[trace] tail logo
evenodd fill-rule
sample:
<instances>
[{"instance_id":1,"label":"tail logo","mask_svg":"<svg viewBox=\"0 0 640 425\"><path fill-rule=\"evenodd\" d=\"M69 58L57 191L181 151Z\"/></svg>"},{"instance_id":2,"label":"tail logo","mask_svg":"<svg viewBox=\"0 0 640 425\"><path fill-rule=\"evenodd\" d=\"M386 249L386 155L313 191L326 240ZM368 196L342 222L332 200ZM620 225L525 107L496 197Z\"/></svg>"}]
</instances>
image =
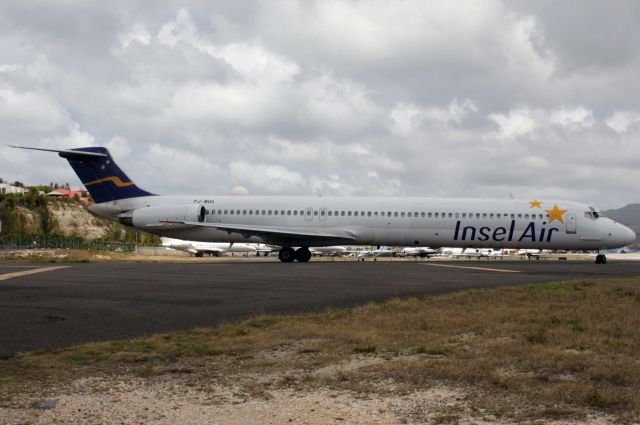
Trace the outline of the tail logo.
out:
<instances>
[{"instance_id":1,"label":"tail logo","mask_svg":"<svg viewBox=\"0 0 640 425\"><path fill-rule=\"evenodd\" d=\"M84 183L85 187L91 186L96 184L101 183L108 181L111 181L115 186L119 187L123 187L134 186L134 182L130 181L128 182L124 182L117 176L110 176L112 177L107 177L100 179Z\"/></svg>"}]
</instances>

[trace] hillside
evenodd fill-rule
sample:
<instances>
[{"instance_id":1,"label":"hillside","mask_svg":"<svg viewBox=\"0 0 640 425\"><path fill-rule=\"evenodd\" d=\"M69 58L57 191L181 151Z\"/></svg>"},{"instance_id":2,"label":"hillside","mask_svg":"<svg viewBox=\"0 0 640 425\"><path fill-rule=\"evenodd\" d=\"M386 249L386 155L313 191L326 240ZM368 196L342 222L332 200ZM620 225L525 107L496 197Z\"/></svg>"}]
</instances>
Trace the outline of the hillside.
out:
<instances>
[{"instance_id":1,"label":"hillside","mask_svg":"<svg viewBox=\"0 0 640 425\"><path fill-rule=\"evenodd\" d=\"M630 204L618 209L614 209L603 211L604 215L612 219L628 226L635 231L637 235L636 244L640 243L640 204Z\"/></svg>"},{"instance_id":2,"label":"hillside","mask_svg":"<svg viewBox=\"0 0 640 425\"><path fill-rule=\"evenodd\" d=\"M63 198L59 199L54 199L32 194L23 196L0 196L0 218L3 224L0 235L54 235L70 237L78 237L88 240L102 239L111 241L134 242L147 243L157 239L152 235L136 231L92 214L87 210L86 206L76 200Z\"/></svg>"}]
</instances>

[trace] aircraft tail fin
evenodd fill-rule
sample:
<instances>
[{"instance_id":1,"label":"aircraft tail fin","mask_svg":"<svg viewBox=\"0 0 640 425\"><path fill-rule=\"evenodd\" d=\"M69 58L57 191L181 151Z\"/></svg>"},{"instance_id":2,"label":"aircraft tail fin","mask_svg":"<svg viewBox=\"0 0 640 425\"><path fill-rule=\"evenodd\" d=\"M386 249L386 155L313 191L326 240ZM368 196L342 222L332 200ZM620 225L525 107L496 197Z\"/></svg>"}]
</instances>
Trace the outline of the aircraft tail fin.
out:
<instances>
[{"instance_id":1,"label":"aircraft tail fin","mask_svg":"<svg viewBox=\"0 0 640 425\"><path fill-rule=\"evenodd\" d=\"M57 152L59 156L66 159L74 170L96 203L99 203L135 197L153 196L154 194L139 188L120 168L113 160L108 150L103 147L89 147L64 150L11 146L17 148Z\"/></svg>"}]
</instances>

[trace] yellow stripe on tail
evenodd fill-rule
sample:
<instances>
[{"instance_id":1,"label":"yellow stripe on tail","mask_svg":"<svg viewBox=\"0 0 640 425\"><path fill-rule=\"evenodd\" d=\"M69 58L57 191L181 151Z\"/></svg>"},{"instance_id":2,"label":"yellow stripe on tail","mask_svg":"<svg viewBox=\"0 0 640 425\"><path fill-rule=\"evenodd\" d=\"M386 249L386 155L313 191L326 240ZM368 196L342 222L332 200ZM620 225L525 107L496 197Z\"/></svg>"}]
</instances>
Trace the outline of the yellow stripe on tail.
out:
<instances>
[{"instance_id":1,"label":"yellow stripe on tail","mask_svg":"<svg viewBox=\"0 0 640 425\"><path fill-rule=\"evenodd\" d=\"M117 187L123 187L134 186L134 182L130 181L131 182L124 182L117 176L110 176L112 177L108 177L88 182L84 183L86 187L100 183L107 182L105 181L110 181L114 183Z\"/></svg>"}]
</instances>

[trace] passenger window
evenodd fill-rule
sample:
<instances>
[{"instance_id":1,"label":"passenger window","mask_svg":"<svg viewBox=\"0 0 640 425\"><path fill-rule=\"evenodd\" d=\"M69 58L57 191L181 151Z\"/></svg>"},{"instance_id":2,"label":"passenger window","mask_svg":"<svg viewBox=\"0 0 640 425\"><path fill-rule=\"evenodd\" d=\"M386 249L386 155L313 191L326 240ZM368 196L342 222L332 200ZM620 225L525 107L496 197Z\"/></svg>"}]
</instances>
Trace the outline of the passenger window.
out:
<instances>
[{"instance_id":1,"label":"passenger window","mask_svg":"<svg viewBox=\"0 0 640 425\"><path fill-rule=\"evenodd\" d=\"M311 210L307 210L307 214L305 215L310 216L311 216L312 213Z\"/></svg>"},{"instance_id":2,"label":"passenger window","mask_svg":"<svg viewBox=\"0 0 640 425\"><path fill-rule=\"evenodd\" d=\"M249 210L249 215L253 215L253 210Z\"/></svg>"},{"instance_id":3,"label":"passenger window","mask_svg":"<svg viewBox=\"0 0 640 425\"><path fill-rule=\"evenodd\" d=\"M375 218L376 217L380 216L379 215L379 214L376 210L374 213Z\"/></svg>"},{"instance_id":4,"label":"passenger window","mask_svg":"<svg viewBox=\"0 0 640 425\"><path fill-rule=\"evenodd\" d=\"M234 214L234 210L230 210L230 214L233 215Z\"/></svg>"},{"instance_id":5,"label":"passenger window","mask_svg":"<svg viewBox=\"0 0 640 425\"><path fill-rule=\"evenodd\" d=\"M529 214L525 214L524 217L526 219L530 218L529 217Z\"/></svg>"},{"instance_id":6,"label":"passenger window","mask_svg":"<svg viewBox=\"0 0 640 425\"><path fill-rule=\"evenodd\" d=\"M398 217L398 212L394 212L394 217Z\"/></svg>"},{"instance_id":7,"label":"passenger window","mask_svg":"<svg viewBox=\"0 0 640 425\"><path fill-rule=\"evenodd\" d=\"M341 211L341 216L345 216L345 211Z\"/></svg>"},{"instance_id":8,"label":"passenger window","mask_svg":"<svg viewBox=\"0 0 640 425\"><path fill-rule=\"evenodd\" d=\"M336 216L340 215L339 214L339 211L335 211L334 214Z\"/></svg>"},{"instance_id":9,"label":"passenger window","mask_svg":"<svg viewBox=\"0 0 640 425\"><path fill-rule=\"evenodd\" d=\"M459 218L460 217L460 213L455 213L455 218Z\"/></svg>"},{"instance_id":10,"label":"passenger window","mask_svg":"<svg viewBox=\"0 0 640 425\"><path fill-rule=\"evenodd\" d=\"M372 212L370 211L368 211L367 214L368 217L371 217L372 216Z\"/></svg>"},{"instance_id":11,"label":"passenger window","mask_svg":"<svg viewBox=\"0 0 640 425\"><path fill-rule=\"evenodd\" d=\"M401 212L401 217L405 217L405 212Z\"/></svg>"},{"instance_id":12,"label":"passenger window","mask_svg":"<svg viewBox=\"0 0 640 425\"><path fill-rule=\"evenodd\" d=\"M274 210L274 215L278 215L278 210Z\"/></svg>"},{"instance_id":13,"label":"passenger window","mask_svg":"<svg viewBox=\"0 0 640 425\"><path fill-rule=\"evenodd\" d=\"M522 218L522 214L518 214L517 216L518 218Z\"/></svg>"},{"instance_id":14,"label":"passenger window","mask_svg":"<svg viewBox=\"0 0 640 425\"><path fill-rule=\"evenodd\" d=\"M418 212L414 212L414 215L413 216L417 218L418 216ZM423 215L424 217L424 212Z\"/></svg>"},{"instance_id":15,"label":"passenger window","mask_svg":"<svg viewBox=\"0 0 640 425\"><path fill-rule=\"evenodd\" d=\"M327 215L326 214L326 211L324 210L322 210L320 215L323 216Z\"/></svg>"},{"instance_id":16,"label":"passenger window","mask_svg":"<svg viewBox=\"0 0 640 425\"><path fill-rule=\"evenodd\" d=\"M316 210L314 210L313 214L314 216L318 216L318 211Z\"/></svg>"},{"instance_id":17,"label":"passenger window","mask_svg":"<svg viewBox=\"0 0 640 425\"><path fill-rule=\"evenodd\" d=\"M224 210L224 213L225 215L228 214L228 210Z\"/></svg>"},{"instance_id":18,"label":"passenger window","mask_svg":"<svg viewBox=\"0 0 640 425\"><path fill-rule=\"evenodd\" d=\"M494 218L494 214L492 213L490 213L489 217L492 218Z\"/></svg>"},{"instance_id":19,"label":"passenger window","mask_svg":"<svg viewBox=\"0 0 640 425\"><path fill-rule=\"evenodd\" d=\"M425 212L422 212L421 214L421 218L422 216L424 219L425 215ZM430 217L430 214L429 215Z\"/></svg>"},{"instance_id":20,"label":"passenger window","mask_svg":"<svg viewBox=\"0 0 640 425\"><path fill-rule=\"evenodd\" d=\"M515 214L512 213L511 216L512 220L513 219L515 218Z\"/></svg>"},{"instance_id":21,"label":"passenger window","mask_svg":"<svg viewBox=\"0 0 640 425\"><path fill-rule=\"evenodd\" d=\"M291 210L287 210L287 215L290 216L291 214Z\"/></svg>"},{"instance_id":22,"label":"passenger window","mask_svg":"<svg viewBox=\"0 0 640 425\"><path fill-rule=\"evenodd\" d=\"M436 219L437 218L439 217L439 213L436 212L434 215Z\"/></svg>"},{"instance_id":23,"label":"passenger window","mask_svg":"<svg viewBox=\"0 0 640 425\"><path fill-rule=\"evenodd\" d=\"M432 213L430 211L428 214L429 219L430 218L432 217Z\"/></svg>"},{"instance_id":24,"label":"passenger window","mask_svg":"<svg viewBox=\"0 0 640 425\"><path fill-rule=\"evenodd\" d=\"M466 213L462 213L462 218L466 218Z\"/></svg>"},{"instance_id":25,"label":"passenger window","mask_svg":"<svg viewBox=\"0 0 640 425\"><path fill-rule=\"evenodd\" d=\"M358 216L358 211L355 211L354 214L354 216Z\"/></svg>"},{"instance_id":26,"label":"passenger window","mask_svg":"<svg viewBox=\"0 0 640 425\"><path fill-rule=\"evenodd\" d=\"M392 216L392 212L387 212L387 217L391 217Z\"/></svg>"},{"instance_id":27,"label":"passenger window","mask_svg":"<svg viewBox=\"0 0 640 425\"><path fill-rule=\"evenodd\" d=\"M293 211L295 217L296 216L298 215L298 211L296 210Z\"/></svg>"},{"instance_id":28,"label":"passenger window","mask_svg":"<svg viewBox=\"0 0 640 425\"><path fill-rule=\"evenodd\" d=\"M328 216L332 216L332 211L328 211Z\"/></svg>"}]
</instances>

